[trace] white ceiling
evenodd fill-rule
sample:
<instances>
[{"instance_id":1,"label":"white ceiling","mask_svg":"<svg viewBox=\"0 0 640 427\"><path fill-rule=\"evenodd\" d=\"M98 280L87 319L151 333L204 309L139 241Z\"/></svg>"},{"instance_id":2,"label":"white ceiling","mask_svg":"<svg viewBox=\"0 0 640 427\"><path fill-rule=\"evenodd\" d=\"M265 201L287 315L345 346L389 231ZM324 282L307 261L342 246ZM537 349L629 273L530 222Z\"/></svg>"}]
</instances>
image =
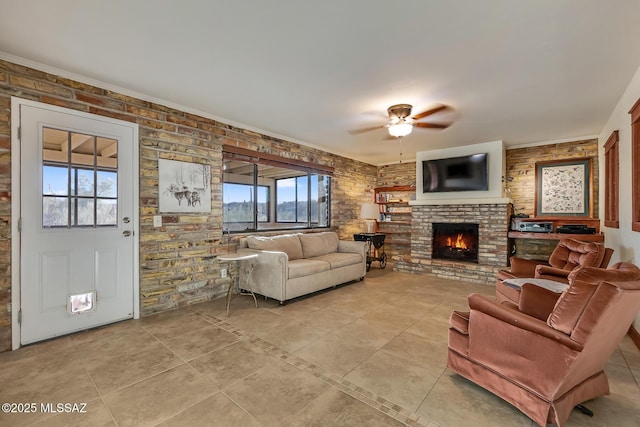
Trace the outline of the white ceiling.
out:
<instances>
[{"instance_id":1,"label":"white ceiling","mask_svg":"<svg viewBox=\"0 0 640 427\"><path fill-rule=\"evenodd\" d=\"M514 145L579 138L598 134L640 64L640 0L329 0L315 1L293 0L121 0L99 1L65 0L0 0L0 50L2 57L44 65L78 77L197 112L233 124L374 164L398 162L401 149L403 161L416 158L414 152L498 140ZM447 130L417 129L401 142L385 140L385 129L354 136L347 131L385 123L387 106L398 103L412 103L414 114L443 102L456 110L431 116L432 121L454 121Z\"/></svg>"}]
</instances>

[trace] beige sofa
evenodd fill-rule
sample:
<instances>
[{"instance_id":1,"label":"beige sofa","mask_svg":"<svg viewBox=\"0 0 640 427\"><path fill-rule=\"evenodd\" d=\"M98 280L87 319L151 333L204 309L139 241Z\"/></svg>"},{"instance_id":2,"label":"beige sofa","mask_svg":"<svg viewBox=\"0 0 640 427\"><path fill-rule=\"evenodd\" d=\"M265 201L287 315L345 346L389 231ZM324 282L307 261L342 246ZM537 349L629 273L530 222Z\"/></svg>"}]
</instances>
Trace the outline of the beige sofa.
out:
<instances>
[{"instance_id":1,"label":"beige sofa","mask_svg":"<svg viewBox=\"0 0 640 427\"><path fill-rule=\"evenodd\" d=\"M252 273L251 281L254 293L278 300L282 306L288 300L350 281L363 279L366 273L366 242L340 240L335 232L305 233L274 236L251 236L240 239L238 253L257 253L258 257Z\"/></svg>"}]
</instances>

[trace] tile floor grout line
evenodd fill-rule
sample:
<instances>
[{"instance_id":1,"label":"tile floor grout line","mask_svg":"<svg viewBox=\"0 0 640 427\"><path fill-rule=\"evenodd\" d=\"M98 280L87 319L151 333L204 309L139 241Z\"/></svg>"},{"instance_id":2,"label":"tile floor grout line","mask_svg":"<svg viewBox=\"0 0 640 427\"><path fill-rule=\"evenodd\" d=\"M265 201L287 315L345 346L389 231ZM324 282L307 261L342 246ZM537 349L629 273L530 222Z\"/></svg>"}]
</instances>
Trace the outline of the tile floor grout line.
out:
<instances>
[{"instance_id":1,"label":"tile floor grout line","mask_svg":"<svg viewBox=\"0 0 640 427\"><path fill-rule=\"evenodd\" d=\"M249 337L250 341L263 349L268 348L269 352L278 352L280 359L299 369L316 374L327 384L344 392L361 402L389 416L406 425L414 425L417 427L427 427L418 422L419 415L374 393L364 390L375 397L370 398L357 389L365 390L362 387L358 386L343 378L338 383L334 380L330 382L330 374L325 373L318 365L309 362L300 357L281 348L257 336L245 332L229 324L218 318L221 327L228 327L228 332L232 331ZM371 404L369 400L376 402L382 402L382 406L386 406L389 410L385 411L379 407ZM408 419L414 420L415 424L407 424ZM292 361L294 358L299 362L297 363ZM346 387L339 387L341 383ZM332 385L334 381L338 386ZM399 332L396 336L400 335L403 332ZM398 407L400 410L393 409ZM305 364L304 368L300 367ZM218 316L207 315L214 317Z\"/></svg>"}]
</instances>

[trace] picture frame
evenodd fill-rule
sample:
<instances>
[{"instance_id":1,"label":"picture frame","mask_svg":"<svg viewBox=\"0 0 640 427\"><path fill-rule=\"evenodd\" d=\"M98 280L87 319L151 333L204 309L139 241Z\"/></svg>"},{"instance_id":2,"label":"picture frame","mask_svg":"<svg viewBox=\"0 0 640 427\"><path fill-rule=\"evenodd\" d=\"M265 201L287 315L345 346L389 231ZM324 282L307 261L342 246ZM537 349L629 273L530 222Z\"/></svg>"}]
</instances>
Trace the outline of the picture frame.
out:
<instances>
[{"instance_id":1,"label":"picture frame","mask_svg":"<svg viewBox=\"0 0 640 427\"><path fill-rule=\"evenodd\" d=\"M159 212L164 213L211 213L211 165L163 159L158 159Z\"/></svg>"},{"instance_id":2,"label":"picture frame","mask_svg":"<svg viewBox=\"0 0 640 427\"><path fill-rule=\"evenodd\" d=\"M557 161L536 162L535 216L556 216L593 217L593 158L582 158L580 159L569 159Z\"/></svg>"}]
</instances>

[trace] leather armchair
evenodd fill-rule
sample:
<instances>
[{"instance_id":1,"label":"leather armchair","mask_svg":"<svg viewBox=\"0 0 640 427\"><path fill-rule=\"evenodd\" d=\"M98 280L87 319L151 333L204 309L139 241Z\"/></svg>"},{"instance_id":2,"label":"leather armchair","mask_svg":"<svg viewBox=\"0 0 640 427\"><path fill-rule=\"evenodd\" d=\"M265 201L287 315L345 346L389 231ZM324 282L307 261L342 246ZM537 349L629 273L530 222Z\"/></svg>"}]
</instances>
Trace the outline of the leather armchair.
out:
<instances>
[{"instance_id":1,"label":"leather armchair","mask_svg":"<svg viewBox=\"0 0 640 427\"><path fill-rule=\"evenodd\" d=\"M566 291L553 297L544 289L531 285L524 285L518 307L498 303L481 295L473 294L468 297L470 312L453 311L450 320L447 367L512 404L541 426L551 423L563 427L575 405L609 393L608 381L604 370L605 364L628 329L640 308L640 269L630 263L620 263L611 269L583 267L570 274L570 286Z\"/></svg>"},{"instance_id":2,"label":"leather armchair","mask_svg":"<svg viewBox=\"0 0 640 427\"><path fill-rule=\"evenodd\" d=\"M593 267L606 268L613 253L613 249L605 248L602 244L594 242L583 242L573 239L561 239L547 261L533 260L514 257L510 258L511 268L499 270L497 274L496 291L496 299L500 302L508 301L517 304L519 299L519 290L507 286L501 283L505 280L516 278L534 278L550 280L563 283L568 283L568 276L575 269L579 267Z\"/></svg>"}]
</instances>

